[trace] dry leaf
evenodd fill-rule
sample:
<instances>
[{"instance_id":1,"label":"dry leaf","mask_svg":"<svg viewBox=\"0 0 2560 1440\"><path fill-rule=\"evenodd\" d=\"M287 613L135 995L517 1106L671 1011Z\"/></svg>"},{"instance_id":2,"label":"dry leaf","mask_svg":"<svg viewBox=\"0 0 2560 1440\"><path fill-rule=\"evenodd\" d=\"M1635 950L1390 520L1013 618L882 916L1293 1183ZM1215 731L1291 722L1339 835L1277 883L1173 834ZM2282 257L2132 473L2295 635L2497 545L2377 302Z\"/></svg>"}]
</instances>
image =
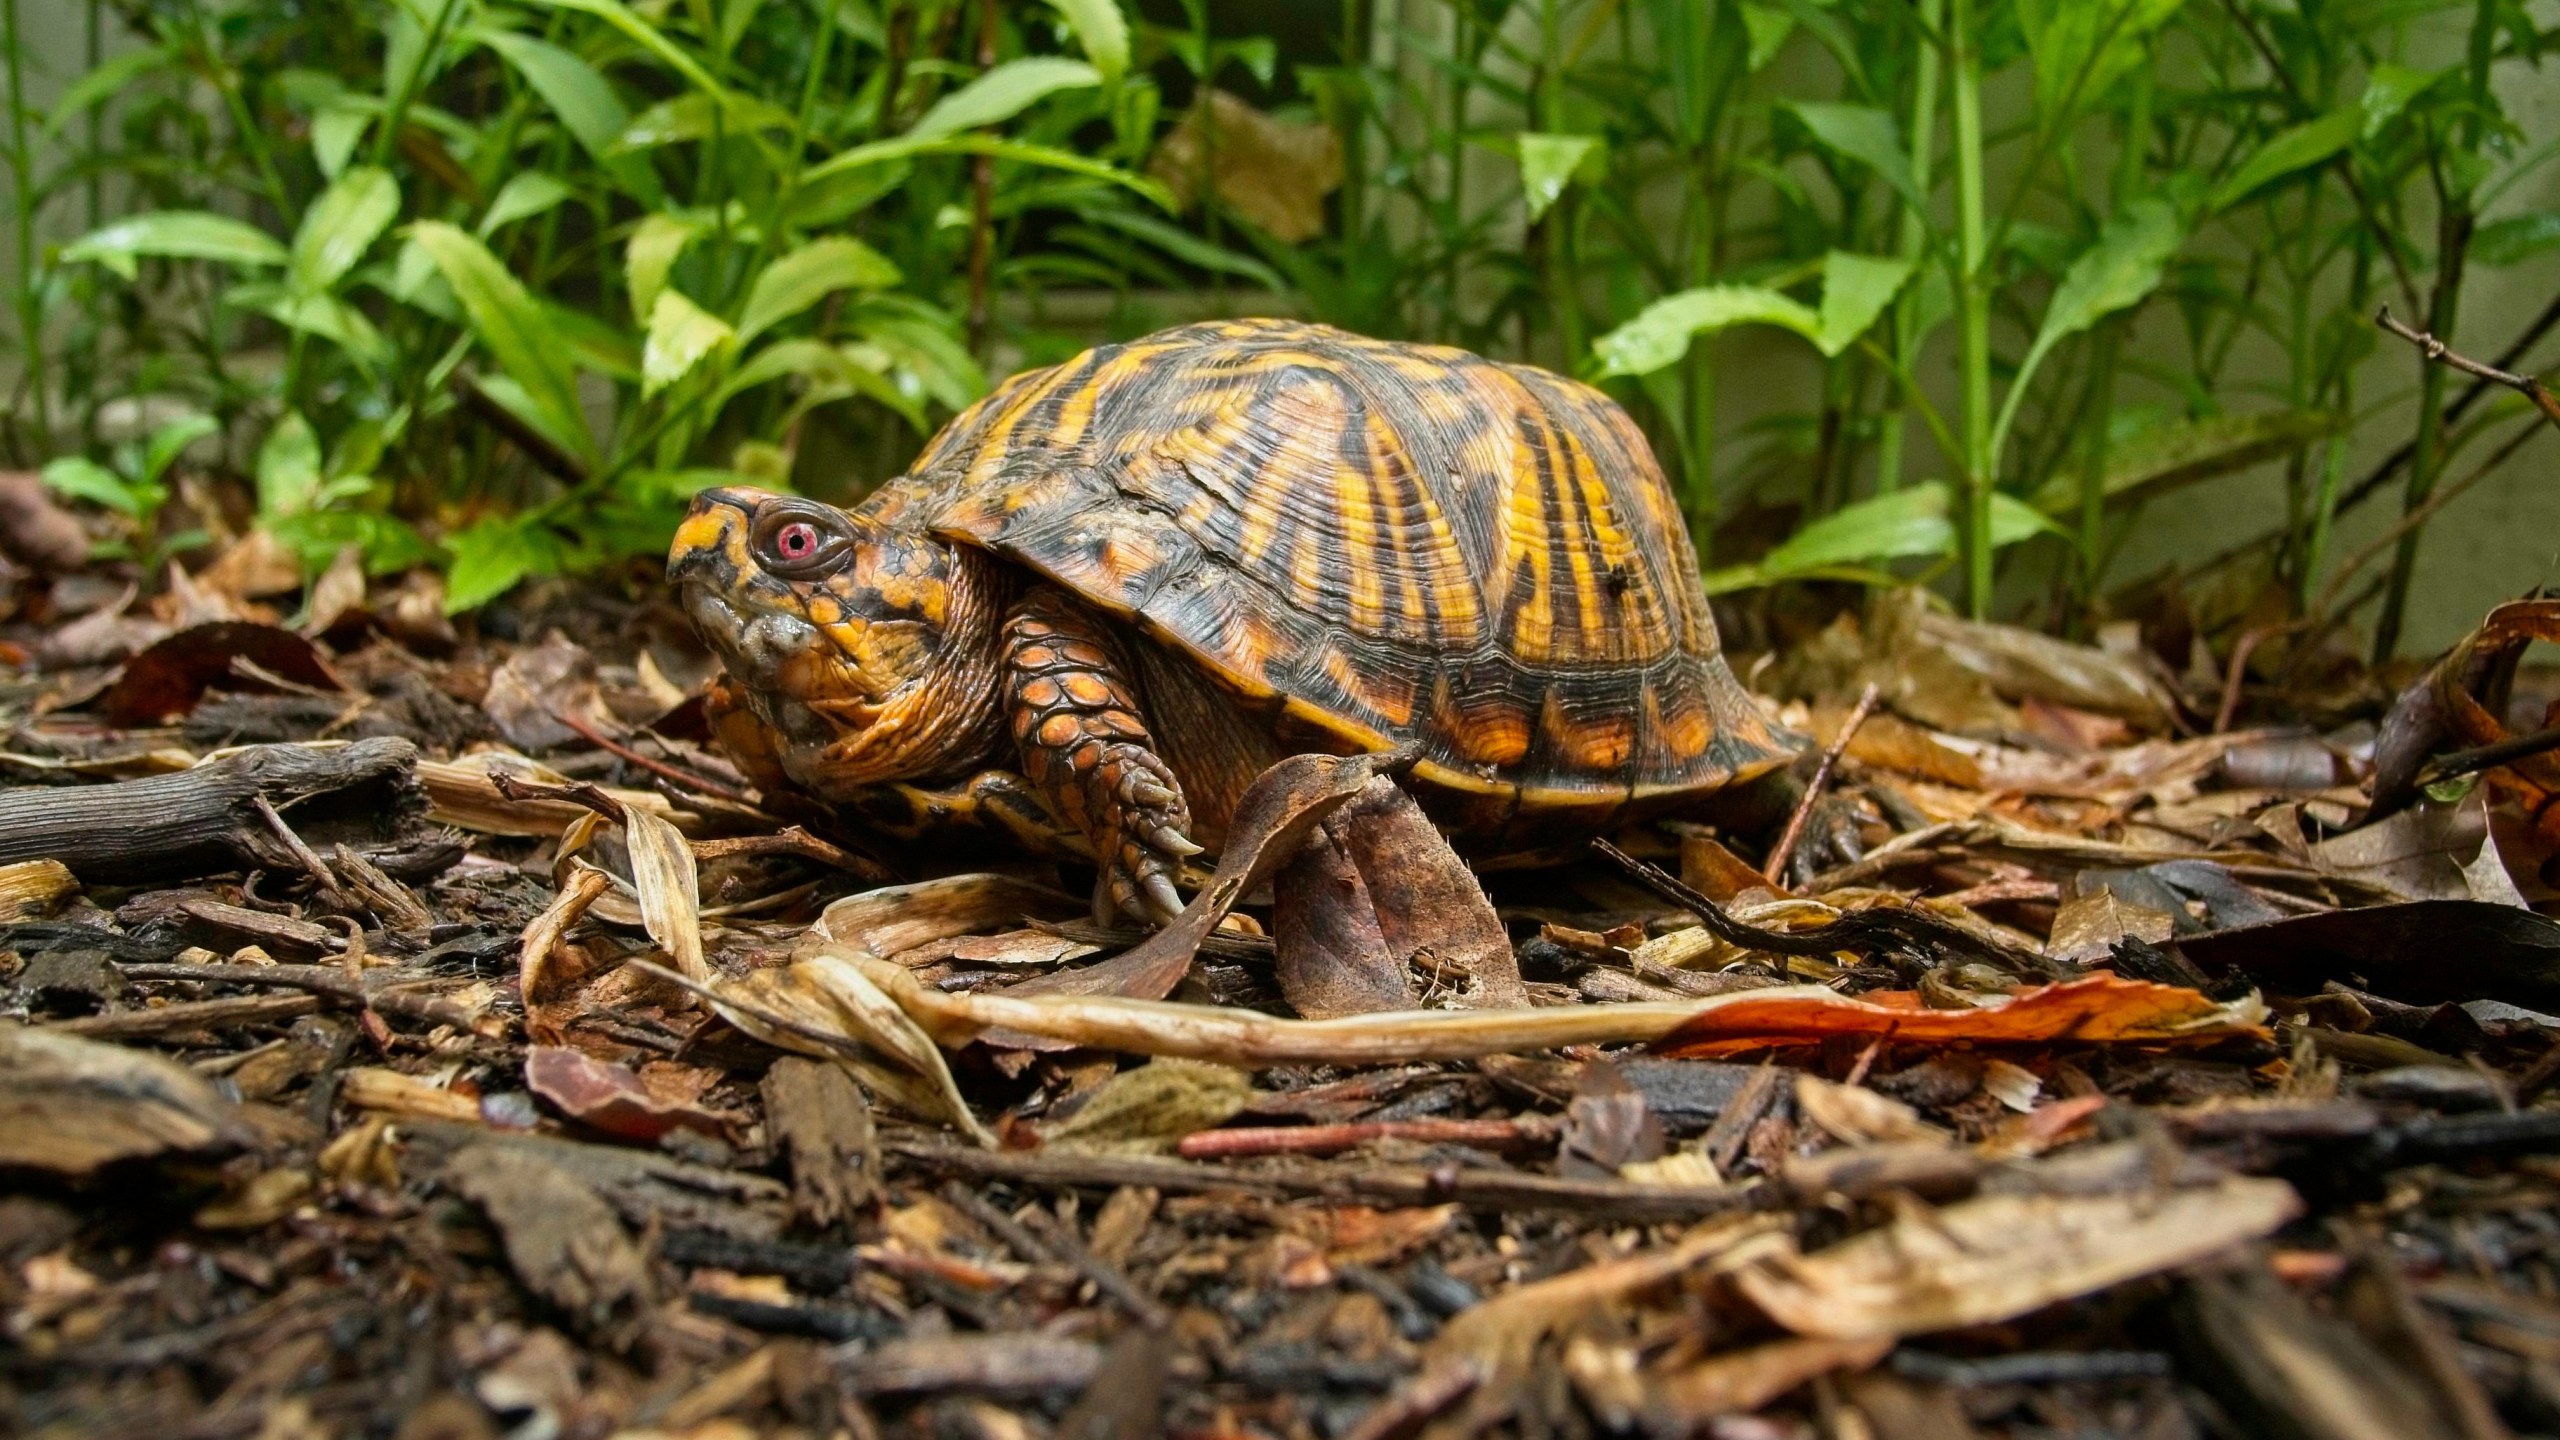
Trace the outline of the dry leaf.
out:
<instances>
[{"instance_id":1,"label":"dry leaf","mask_svg":"<svg viewBox=\"0 0 2560 1440\"><path fill-rule=\"evenodd\" d=\"M1159 143L1148 173L1167 187L1186 210L1196 201L1204 179L1212 179L1219 201L1283 243L1297 244L1320 234L1324 223L1323 199L1342 184L1343 168L1340 140L1327 125L1280 121L1226 91L1211 89L1205 105L1195 104Z\"/></svg>"},{"instance_id":2,"label":"dry leaf","mask_svg":"<svg viewBox=\"0 0 2560 1440\"><path fill-rule=\"evenodd\" d=\"M2122 900L2109 890L2101 889L2067 901L2057 912L2045 949L2047 957L2081 967L2111 965L2115 946L2129 937L2153 945L2167 944L2174 931L2173 916Z\"/></svg>"},{"instance_id":3,"label":"dry leaf","mask_svg":"<svg viewBox=\"0 0 2560 1440\"><path fill-rule=\"evenodd\" d=\"M2148 1274L2185 1265L2275 1230L2301 1212L2301 1200L2280 1180L2232 1177L2211 1186L2173 1191L2082 1196L1988 1195L1939 1209L1914 1204L1893 1222L1806 1257L1784 1252L1764 1255L1733 1276L1738 1288L1773 1319L1799 1334L1845 1340L1905 1336L1997 1322Z\"/></svg>"},{"instance_id":4,"label":"dry leaf","mask_svg":"<svg viewBox=\"0 0 2560 1440\"><path fill-rule=\"evenodd\" d=\"M831 902L809 934L818 942L832 942L888 958L942 940L1000 927L1013 927L1028 919L1062 919L1082 914L1088 907L1057 889L1001 873L968 873L903 885L880 887Z\"/></svg>"},{"instance_id":5,"label":"dry leaf","mask_svg":"<svg viewBox=\"0 0 2560 1440\"><path fill-rule=\"evenodd\" d=\"M1071 1117L1043 1132L1044 1147L1070 1152L1106 1154L1169 1154L1183 1136L1223 1124L1244 1109L1254 1095L1250 1075L1236 1068L1177 1059L1161 1059L1117 1074L1088 1096Z\"/></svg>"}]
</instances>

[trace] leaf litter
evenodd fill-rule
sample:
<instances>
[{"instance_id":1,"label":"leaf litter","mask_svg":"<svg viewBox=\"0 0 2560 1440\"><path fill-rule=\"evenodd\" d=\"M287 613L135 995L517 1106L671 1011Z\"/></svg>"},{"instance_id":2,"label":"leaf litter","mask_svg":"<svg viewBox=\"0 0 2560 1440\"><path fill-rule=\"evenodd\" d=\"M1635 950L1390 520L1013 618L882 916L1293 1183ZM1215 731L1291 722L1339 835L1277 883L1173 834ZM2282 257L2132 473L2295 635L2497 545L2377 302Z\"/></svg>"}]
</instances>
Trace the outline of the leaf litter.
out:
<instances>
[{"instance_id":1,"label":"leaf litter","mask_svg":"<svg viewBox=\"0 0 2560 1440\"><path fill-rule=\"evenodd\" d=\"M2546 760L2511 753L2559 688L2513 658L2558 627L2545 601L2511 606L2416 685L2367 684L2365 708L2254 691L2225 724L2216 665L1958 621L1897 595L1803 633L1765 673L1780 717L1839 754L1585 857L1481 873L1447 847L1396 782L1403 756L1292 758L1262 777L1180 918L1149 936L1087 919L1088 873L979 832L912 839L747 786L711 744L690 691L709 670L661 599L562 592L444 627L416 587L327 566L289 629L274 568L245 547L133 618L154 630L11 677L0 826L37 816L60 841L1 869L0 1385L25 1434L170 1427L190 1434L1433 1435L2515 1434L2553 1427L2560 1002ZM389 736L405 801L332 806L349 741ZM261 807L227 796L261 746L313 775ZM115 826L120 806L186 807L201 792L207 833Z\"/></svg>"}]
</instances>

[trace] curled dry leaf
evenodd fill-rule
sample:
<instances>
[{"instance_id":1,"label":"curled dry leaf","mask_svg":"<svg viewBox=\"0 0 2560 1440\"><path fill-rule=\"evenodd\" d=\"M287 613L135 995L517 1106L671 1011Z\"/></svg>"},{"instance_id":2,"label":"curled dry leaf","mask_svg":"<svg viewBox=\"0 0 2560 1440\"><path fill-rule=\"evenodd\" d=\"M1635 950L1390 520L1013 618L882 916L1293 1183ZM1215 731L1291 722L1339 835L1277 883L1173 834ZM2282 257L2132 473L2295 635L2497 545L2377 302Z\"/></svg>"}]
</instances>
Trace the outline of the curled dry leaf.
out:
<instances>
[{"instance_id":1,"label":"curled dry leaf","mask_svg":"<svg viewBox=\"0 0 2560 1440\"><path fill-rule=\"evenodd\" d=\"M273 533L260 527L246 532L192 578L198 587L234 601L285 595L301 587L304 575L299 557Z\"/></svg>"},{"instance_id":2,"label":"curled dry leaf","mask_svg":"<svg viewBox=\"0 0 2560 1440\"><path fill-rule=\"evenodd\" d=\"M545 1024L536 1024L537 1006L544 999L553 955L562 937L610 887L610 877L590 866L575 866L552 902L525 930L520 947L520 993L537 1040L556 1042L558 1036Z\"/></svg>"},{"instance_id":3,"label":"curled dry leaf","mask_svg":"<svg viewBox=\"0 0 2560 1440\"><path fill-rule=\"evenodd\" d=\"M1460 1002L1474 1008L1519 1008L1529 1003L1506 928L1473 873L1408 792L1387 775L1379 775L1324 824L1361 877L1389 955L1402 970L1426 955L1436 974L1457 976Z\"/></svg>"},{"instance_id":4,"label":"curled dry leaf","mask_svg":"<svg viewBox=\"0 0 2560 1440\"><path fill-rule=\"evenodd\" d=\"M994 1149L998 1142L968 1108L939 1050L905 1008L879 988L886 977L915 989L911 973L869 956L849 956L822 950L782 966L754 971L742 978L722 978L698 988L730 1024L779 1049L836 1060L878 1096L911 1114L952 1125L980 1144Z\"/></svg>"},{"instance_id":5,"label":"curled dry leaf","mask_svg":"<svg viewBox=\"0 0 2560 1440\"><path fill-rule=\"evenodd\" d=\"M1380 910L1360 871L1328 827L1320 826L1307 836L1273 881L1274 971L1288 1007L1304 1017L1322 1018L1411 1008L1416 996L1403 959L1392 953L1380 923Z\"/></svg>"},{"instance_id":6,"label":"curled dry leaf","mask_svg":"<svg viewBox=\"0 0 2560 1440\"><path fill-rule=\"evenodd\" d=\"M908 970L857 953L823 950L814 958L859 969L941 1043L958 1048L993 1030L1121 1053L1179 1056L1230 1065L1407 1063L1466 1059L1574 1045L1657 1041L1677 1054L1704 1054L1820 1041L1832 1035L1890 1036L1909 1041L2164 1043L2263 1034L2264 1005L2254 995L2221 1005L2190 989L2103 977L2018 991L2001 1002L1958 1011L1925 1009L1911 991L1852 999L1818 986L1786 986L1716 995L1693 1001L1564 1006L1524 1010L1387 1012L1319 1021L1285 1020L1238 1008L1076 995L1022 996L1023 985L1003 993L946 993L921 986Z\"/></svg>"},{"instance_id":7,"label":"curled dry leaf","mask_svg":"<svg viewBox=\"0 0 2560 1440\"><path fill-rule=\"evenodd\" d=\"M483 751L452 761L421 760L415 769L430 802L430 818L437 823L480 834L553 839L594 811L573 801L550 798L509 798L490 779L492 769L504 769L510 777L536 785L566 785L567 777L509 751ZM675 809L664 796L652 791L598 787L627 812L644 811L681 825L693 823L696 816Z\"/></svg>"},{"instance_id":8,"label":"curled dry leaf","mask_svg":"<svg viewBox=\"0 0 2560 1440\"><path fill-rule=\"evenodd\" d=\"M519 649L492 674L482 706L509 744L531 752L569 745L581 736L557 717L566 712L597 731L617 735L626 728L611 714L600 695L594 658L582 647L556 633L540 645Z\"/></svg>"},{"instance_id":9,"label":"curled dry leaf","mask_svg":"<svg viewBox=\"0 0 2560 1440\"><path fill-rule=\"evenodd\" d=\"M523 1067L528 1089L566 1115L593 1128L648 1144L681 1127L719 1138L726 1128L721 1117L689 1105L673 1104L651 1092L637 1073L564 1046L536 1045L528 1051Z\"/></svg>"},{"instance_id":10,"label":"curled dry leaf","mask_svg":"<svg viewBox=\"0 0 2560 1440\"><path fill-rule=\"evenodd\" d=\"M1936 1210L1915 1205L1891 1223L1806 1257L1785 1250L1764 1254L1732 1277L1744 1294L1776 1321L1801 1335L1851 1340L1904 1336L2004 1321L2056 1302L2195 1261L2274 1231L2302 1211L2291 1185L2276 1180L2232 1176L2210 1186L2171 1191L2083 1196L1988 1195Z\"/></svg>"},{"instance_id":11,"label":"curled dry leaf","mask_svg":"<svg viewBox=\"0 0 2560 1440\"><path fill-rule=\"evenodd\" d=\"M700 984L711 977L701 939L697 866L692 848L681 833L666 819L644 810L625 811L625 834L642 920L649 934L674 960L676 969L688 979Z\"/></svg>"},{"instance_id":12,"label":"curled dry leaf","mask_svg":"<svg viewBox=\"0 0 2560 1440\"><path fill-rule=\"evenodd\" d=\"M1795 1098L1799 1113L1835 1139L1850 1145L1891 1142L1945 1145L1953 1142L1950 1132L1922 1120L1912 1106L1860 1086L1833 1083L1811 1075L1796 1076Z\"/></svg>"},{"instance_id":13,"label":"curled dry leaf","mask_svg":"<svg viewBox=\"0 0 2560 1440\"><path fill-rule=\"evenodd\" d=\"M1411 751L1344 757L1308 754L1283 760L1263 772L1238 800L1216 871L1209 882L1176 918L1140 945L1102 964L1033 979L1011 989L1012 996L1104 996L1154 999L1170 993L1187 970L1201 943L1242 897L1273 875L1317 825L1360 793L1371 779L1397 772L1411 763Z\"/></svg>"},{"instance_id":14,"label":"curled dry leaf","mask_svg":"<svg viewBox=\"0 0 2560 1440\"><path fill-rule=\"evenodd\" d=\"M1763 990L1720 997L1660 1042L1658 1048L1669 1054L1705 1056L1774 1044L1813 1043L1833 1035L1889 1036L1899 1043L1970 1041L1981 1043L2153 1043L2264 1033L2265 1005L2255 994L2222 1004L2192 989L2099 975L2084 979L2018 990L2000 1002L1958 1010L1926 1010L1915 992L1873 992L1855 999L1824 990Z\"/></svg>"},{"instance_id":15,"label":"curled dry leaf","mask_svg":"<svg viewBox=\"0 0 2560 1440\"><path fill-rule=\"evenodd\" d=\"M1011 927L1026 919L1062 919L1082 914L1088 907L1057 889L1001 873L968 873L910 884L881 887L833 901L808 934L818 943L833 943L888 959L933 942L972 934L997 926Z\"/></svg>"}]
</instances>

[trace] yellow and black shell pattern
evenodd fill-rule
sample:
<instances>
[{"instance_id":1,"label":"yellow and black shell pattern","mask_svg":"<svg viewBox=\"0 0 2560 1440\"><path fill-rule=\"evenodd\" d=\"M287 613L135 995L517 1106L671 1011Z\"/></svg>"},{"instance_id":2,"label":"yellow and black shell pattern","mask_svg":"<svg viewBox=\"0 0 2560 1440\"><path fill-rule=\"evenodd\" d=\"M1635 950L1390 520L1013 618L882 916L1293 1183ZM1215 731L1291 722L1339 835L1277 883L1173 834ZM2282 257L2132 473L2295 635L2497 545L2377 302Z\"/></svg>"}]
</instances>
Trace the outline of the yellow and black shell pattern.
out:
<instances>
[{"instance_id":1,"label":"yellow and black shell pattern","mask_svg":"<svg viewBox=\"0 0 2560 1440\"><path fill-rule=\"evenodd\" d=\"M1598 390L1534 368L1498 363L1456 349L1377 341L1313 323L1249 320L1188 325L1015 377L944 428L904 479L864 508L881 515L928 505L932 530L1019 562L1200 662L1239 694L1352 749L1419 743L1418 779L1486 801L1466 808L1496 827L1561 807L1600 820L1635 803L1707 791L1785 763L1801 743L1773 726L1728 670L1676 499L1633 420Z\"/></svg>"}]
</instances>

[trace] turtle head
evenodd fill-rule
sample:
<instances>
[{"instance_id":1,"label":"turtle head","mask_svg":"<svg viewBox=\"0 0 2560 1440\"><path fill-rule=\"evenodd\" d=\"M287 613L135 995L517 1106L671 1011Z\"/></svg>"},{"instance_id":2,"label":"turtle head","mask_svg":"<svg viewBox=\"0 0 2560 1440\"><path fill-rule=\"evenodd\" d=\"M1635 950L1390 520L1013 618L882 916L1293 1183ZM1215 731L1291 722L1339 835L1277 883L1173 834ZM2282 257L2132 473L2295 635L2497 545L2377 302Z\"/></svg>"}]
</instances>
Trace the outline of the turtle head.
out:
<instances>
[{"instance_id":1,"label":"turtle head","mask_svg":"<svg viewBox=\"0 0 2560 1440\"><path fill-rule=\"evenodd\" d=\"M719 655L755 710L781 735L785 768L802 784L823 792L884 780L915 777L938 767L952 724L936 708L967 714L992 707L961 691L992 690L993 591L985 558L925 532L799 497L725 486L698 493L671 546L667 575L696 630Z\"/></svg>"}]
</instances>

